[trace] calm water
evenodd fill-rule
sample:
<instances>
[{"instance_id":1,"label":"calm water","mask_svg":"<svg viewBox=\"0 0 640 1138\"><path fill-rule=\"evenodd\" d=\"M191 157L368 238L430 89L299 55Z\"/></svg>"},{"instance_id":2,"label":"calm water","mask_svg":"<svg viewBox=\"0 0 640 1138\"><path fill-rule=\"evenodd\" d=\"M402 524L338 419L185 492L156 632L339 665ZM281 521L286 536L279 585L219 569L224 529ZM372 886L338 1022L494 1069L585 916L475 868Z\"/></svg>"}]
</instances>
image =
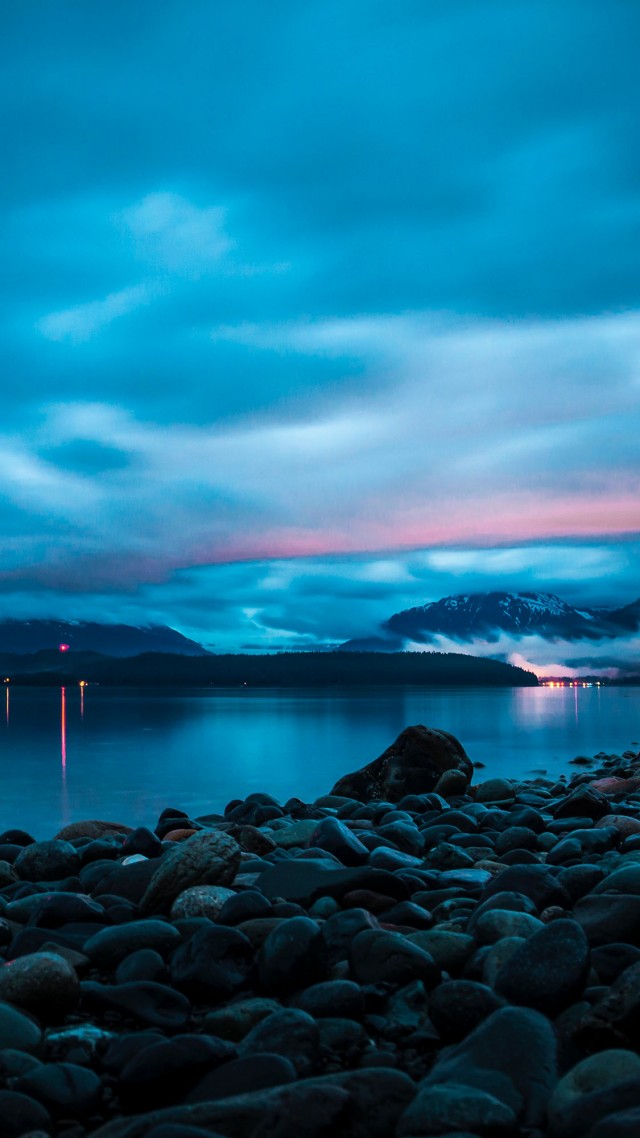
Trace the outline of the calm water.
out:
<instances>
[{"instance_id":1,"label":"calm water","mask_svg":"<svg viewBox=\"0 0 640 1138\"><path fill-rule=\"evenodd\" d=\"M477 779L499 774L509 776L545 770L554 775L567 769L567 761L579 754L593 755L601 750L621 752L640 741L640 688L461 690L381 689L307 690L156 690L88 688L83 694L75 687L62 689L11 688L0 718L0 828L22 826L41 838L50 837L64 822L91 817L148 825L167 804L196 814L219 810L231 799L261 788L284 800L293 794L308 800L329 790L338 776L375 758L407 724L421 723L447 730L458 736L472 760L487 764Z\"/></svg>"}]
</instances>

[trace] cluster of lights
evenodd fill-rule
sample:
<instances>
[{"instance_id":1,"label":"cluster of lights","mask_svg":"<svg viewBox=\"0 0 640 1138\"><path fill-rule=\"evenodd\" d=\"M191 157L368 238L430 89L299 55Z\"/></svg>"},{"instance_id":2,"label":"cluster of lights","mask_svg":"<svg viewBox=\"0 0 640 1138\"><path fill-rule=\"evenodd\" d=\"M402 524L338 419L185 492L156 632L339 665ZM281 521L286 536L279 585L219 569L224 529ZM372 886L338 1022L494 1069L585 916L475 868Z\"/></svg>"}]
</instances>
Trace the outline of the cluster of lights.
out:
<instances>
[{"instance_id":1,"label":"cluster of lights","mask_svg":"<svg viewBox=\"0 0 640 1138\"><path fill-rule=\"evenodd\" d=\"M593 682L577 681L544 681L542 686L553 688L562 688L567 687L576 688L580 687L585 688L589 688L594 686L598 687L602 686L600 681Z\"/></svg>"}]
</instances>

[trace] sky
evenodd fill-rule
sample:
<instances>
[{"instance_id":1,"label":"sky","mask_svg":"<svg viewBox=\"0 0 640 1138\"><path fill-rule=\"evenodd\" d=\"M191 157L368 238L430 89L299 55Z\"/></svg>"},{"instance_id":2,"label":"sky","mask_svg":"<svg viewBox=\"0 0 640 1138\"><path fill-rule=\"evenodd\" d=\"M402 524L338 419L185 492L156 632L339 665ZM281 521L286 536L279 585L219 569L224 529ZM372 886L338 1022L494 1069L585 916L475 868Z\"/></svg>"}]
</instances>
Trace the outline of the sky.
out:
<instances>
[{"instance_id":1,"label":"sky","mask_svg":"<svg viewBox=\"0 0 640 1138\"><path fill-rule=\"evenodd\" d=\"M0 189L2 367L0 425L0 616L165 622L219 650L323 646L370 633L393 612L455 592L536 588L578 603L625 604L640 596L640 152L638 148L640 7L632 0L306 0L189 0L25 0L4 6L0 61L2 178Z\"/></svg>"}]
</instances>

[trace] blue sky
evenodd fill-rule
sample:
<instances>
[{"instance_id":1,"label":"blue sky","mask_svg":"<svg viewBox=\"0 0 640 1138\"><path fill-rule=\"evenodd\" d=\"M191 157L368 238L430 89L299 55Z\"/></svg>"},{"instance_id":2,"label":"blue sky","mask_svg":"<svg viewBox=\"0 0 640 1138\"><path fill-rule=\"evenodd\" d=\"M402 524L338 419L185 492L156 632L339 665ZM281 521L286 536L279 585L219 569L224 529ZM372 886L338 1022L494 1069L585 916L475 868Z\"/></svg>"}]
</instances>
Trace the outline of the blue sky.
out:
<instances>
[{"instance_id":1,"label":"blue sky","mask_svg":"<svg viewBox=\"0 0 640 1138\"><path fill-rule=\"evenodd\" d=\"M639 595L640 193L637 56L640 9L626 0L513 0L258 2L26 0L3 13L1 141L6 173L0 185L3 379L0 424L0 614L166 621L219 647L313 645L367 633L394 610L452 592L495 587L556 589L569 600L624 604Z\"/></svg>"}]
</instances>

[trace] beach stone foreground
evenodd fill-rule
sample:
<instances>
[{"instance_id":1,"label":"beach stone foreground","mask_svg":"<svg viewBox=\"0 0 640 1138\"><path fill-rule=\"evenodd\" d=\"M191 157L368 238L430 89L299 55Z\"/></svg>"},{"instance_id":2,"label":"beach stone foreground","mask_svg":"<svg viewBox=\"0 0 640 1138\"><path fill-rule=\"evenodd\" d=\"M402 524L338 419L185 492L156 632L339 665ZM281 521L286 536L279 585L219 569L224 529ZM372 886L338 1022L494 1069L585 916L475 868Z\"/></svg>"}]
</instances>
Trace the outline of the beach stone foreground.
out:
<instances>
[{"instance_id":1,"label":"beach stone foreground","mask_svg":"<svg viewBox=\"0 0 640 1138\"><path fill-rule=\"evenodd\" d=\"M342 1138L631 1138L640 1132L640 753L581 758L574 777L545 778L493 778L473 786L471 761L454 735L420 725L407 728L379 758L337 782L331 792L310 803L256 792L196 819L169 804L152 828L91 819L72 823L51 839L8 828L0 836L0 1138Z\"/></svg>"}]
</instances>

